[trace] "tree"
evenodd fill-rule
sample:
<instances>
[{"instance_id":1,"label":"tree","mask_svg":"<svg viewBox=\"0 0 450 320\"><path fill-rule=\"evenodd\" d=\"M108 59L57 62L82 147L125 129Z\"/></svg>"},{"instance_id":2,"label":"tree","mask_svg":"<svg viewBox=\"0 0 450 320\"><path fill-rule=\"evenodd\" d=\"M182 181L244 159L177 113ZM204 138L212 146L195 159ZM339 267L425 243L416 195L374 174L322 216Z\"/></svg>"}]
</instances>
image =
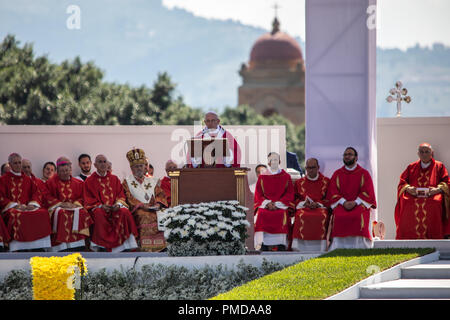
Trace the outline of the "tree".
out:
<instances>
[{"instance_id":1,"label":"tree","mask_svg":"<svg viewBox=\"0 0 450 320\"><path fill-rule=\"evenodd\" d=\"M34 57L32 44L25 44L22 48L13 35L7 35L0 46L0 123L8 124L75 125L152 125L156 124L173 125L192 125L197 121L202 121L204 116L203 110L186 105L181 96L174 97L176 86L167 72L159 73L151 89L143 85L135 88L125 84L110 83L103 81L104 73L92 62L83 63L79 57L56 64L51 63L46 56ZM287 119L277 114L268 117L264 117L248 106L240 106L236 108L226 107L221 116L222 124L245 125L284 125L286 129L287 150L297 153L300 161L304 161L304 126L296 126Z\"/></svg>"}]
</instances>

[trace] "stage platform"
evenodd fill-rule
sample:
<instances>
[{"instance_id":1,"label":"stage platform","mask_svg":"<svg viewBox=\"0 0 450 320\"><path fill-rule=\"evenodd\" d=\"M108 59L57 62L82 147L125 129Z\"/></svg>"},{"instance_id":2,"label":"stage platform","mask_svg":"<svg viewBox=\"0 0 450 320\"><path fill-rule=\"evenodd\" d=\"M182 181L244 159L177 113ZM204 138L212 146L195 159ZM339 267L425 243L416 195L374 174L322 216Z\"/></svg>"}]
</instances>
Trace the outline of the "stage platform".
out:
<instances>
[{"instance_id":1,"label":"stage platform","mask_svg":"<svg viewBox=\"0 0 450 320\"><path fill-rule=\"evenodd\" d=\"M189 269L201 268L207 265L212 267L221 265L230 269L234 268L241 262L257 267L261 266L264 260L277 263L284 265L289 265L320 256L323 252L309 252L305 253L293 252L265 252L256 254L219 256L174 257L170 257L165 253L127 252L118 253L96 252L80 252L86 260L89 272L97 272L104 268L109 272L116 270L135 268L135 270L140 270L144 265L155 264L183 266ZM29 252L9 253L5 252L0 254L0 280L4 278L9 271L14 270L30 270L29 258L36 256L50 257L53 256L65 256L74 252L60 252L56 253L48 252Z\"/></svg>"},{"instance_id":2,"label":"stage platform","mask_svg":"<svg viewBox=\"0 0 450 320\"><path fill-rule=\"evenodd\" d=\"M204 267L205 265L214 266L221 264L229 268L234 268L241 262L252 265L256 267L260 267L264 260L279 263L283 265L289 265L320 256L326 252L261 252L252 251L245 255L227 256L209 256L187 257L170 257L165 253L131 252L112 253L104 252L81 252L82 256L86 259L89 271L94 272L98 271L104 268L109 271L133 268L139 270L143 265L150 264L158 264L183 266L190 269ZM46 257L57 256L65 256L74 252L0 252L0 279L3 279L8 272L15 269L30 270L29 258L36 256L42 256ZM450 257L450 240L376 240L374 243L374 248L435 248L440 252L442 257Z\"/></svg>"}]
</instances>

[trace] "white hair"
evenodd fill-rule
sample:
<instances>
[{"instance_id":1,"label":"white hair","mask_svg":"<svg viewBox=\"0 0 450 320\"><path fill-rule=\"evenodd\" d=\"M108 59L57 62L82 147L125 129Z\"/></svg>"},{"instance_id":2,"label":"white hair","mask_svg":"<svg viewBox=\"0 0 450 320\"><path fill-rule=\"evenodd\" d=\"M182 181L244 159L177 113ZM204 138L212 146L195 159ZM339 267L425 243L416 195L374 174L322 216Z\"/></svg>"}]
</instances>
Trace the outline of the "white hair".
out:
<instances>
[{"instance_id":1,"label":"white hair","mask_svg":"<svg viewBox=\"0 0 450 320\"><path fill-rule=\"evenodd\" d=\"M206 115L211 114L215 115L218 119L219 117L219 116L215 111L209 110L211 111L208 111L205 113L205 118L206 116Z\"/></svg>"}]
</instances>

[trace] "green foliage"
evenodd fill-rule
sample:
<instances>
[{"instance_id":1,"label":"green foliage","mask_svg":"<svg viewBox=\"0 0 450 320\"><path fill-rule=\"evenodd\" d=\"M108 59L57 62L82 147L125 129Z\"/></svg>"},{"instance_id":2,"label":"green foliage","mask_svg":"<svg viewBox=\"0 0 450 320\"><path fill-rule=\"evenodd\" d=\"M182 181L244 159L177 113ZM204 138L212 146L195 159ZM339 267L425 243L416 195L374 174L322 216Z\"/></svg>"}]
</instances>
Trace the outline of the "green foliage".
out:
<instances>
[{"instance_id":1,"label":"green foliage","mask_svg":"<svg viewBox=\"0 0 450 320\"><path fill-rule=\"evenodd\" d=\"M434 251L434 249L366 249L362 250L352 249L338 249L315 259L308 260L289 267L256 280L249 282L226 293L217 296L212 299L221 300L245 300L249 299L272 300L291 300L314 299L324 299L337 293L372 275L367 271L369 266L376 266L382 271L400 263Z\"/></svg>"},{"instance_id":2,"label":"green foliage","mask_svg":"<svg viewBox=\"0 0 450 320\"><path fill-rule=\"evenodd\" d=\"M175 97L176 85L166 72L159 73L151 89L143 85L139 87L131 87L127 84L108 83L103 80L104 72L91 62L83 63L79 57L56 64L51 63L46 56L34 57L32 44L25 44L22 48L13 35L7 35L0 46L0 124L68 125L193 125L195 121L202 121L204 113L200 108L193 108L185 104L181 96ZM221 123L225 125L285 125L287 150L297 153L300 162L304 162L304 149L305 127L292 124L288 119L276 114L266 118L247 106L240 106L236 108L227 107L221 115Z\"/></svg>"},{"instance_id":3,"label":"green foliage","mask_svg":"<svg viewBox=\"0 0 450 320\"><path fill-rule=\"evenodd\" d=\"M230 269L221 264L214 267L208 265L190 270L183 266L155 264L144 265L141 270L128 269L115 270L109 273L104 269L97 272L89 272L86 277L82 277L82 293L79 297L84 300L164 300L181 299L192 300L207 299L218 294L229 290L244 283L281 269L283 265L268 261L264 259L260 268L244 263L242 259L235 267ZM30 273L21 270L10 272L0 284L0 300L29 300L33 299L31 277Z\"/></svg>"}]
</instances>

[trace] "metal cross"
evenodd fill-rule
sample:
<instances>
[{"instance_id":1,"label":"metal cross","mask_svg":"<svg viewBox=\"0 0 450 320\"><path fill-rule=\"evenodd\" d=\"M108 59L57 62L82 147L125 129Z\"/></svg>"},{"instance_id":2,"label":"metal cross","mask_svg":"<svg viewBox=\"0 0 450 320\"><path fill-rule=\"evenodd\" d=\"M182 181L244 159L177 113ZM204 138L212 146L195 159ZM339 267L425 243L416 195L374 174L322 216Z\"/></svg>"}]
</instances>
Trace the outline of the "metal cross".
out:
<instances>
[{"instance_id":1,"label":"metal cross","mask_svg":"<svg viewBox=\"0 0 450 320\"><path fill-rule=\"evenodd\" d=\"M386 98L387 102L392 103L390 102L396 101L397 103L397 112L396 116L398 117L401 116L401 101L405 101L406 103L410 103L411 101L411 97L406 95L408 92L406 88L402 88L402 85L403 86L401 81L397 81L395 85L395 88L391 88L389 92L391 95Z\"/></svg>"},{"instance_id":2,"label":"metal cross","mask_svg":"<svg viewBox=\"0 0 450 320\"><path fill-rule=\"evenodd\" d=\"M281 8L276 2L273 7L275 10L275 17L277 17L277 11L280 7Z\"/></svg>"}]
</instances>

